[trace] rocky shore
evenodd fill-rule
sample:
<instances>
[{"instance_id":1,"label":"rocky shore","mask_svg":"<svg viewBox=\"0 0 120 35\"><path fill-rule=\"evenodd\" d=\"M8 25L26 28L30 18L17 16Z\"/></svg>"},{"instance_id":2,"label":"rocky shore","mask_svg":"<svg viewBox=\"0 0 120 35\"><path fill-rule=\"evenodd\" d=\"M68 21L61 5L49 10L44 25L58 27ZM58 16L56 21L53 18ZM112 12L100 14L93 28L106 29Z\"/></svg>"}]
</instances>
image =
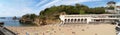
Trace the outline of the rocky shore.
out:
<instances>
[{"instance_id":1,"label":"rocky shore","mask_svg":"<svg viewBox=\"0 0 120 35\"><path fill-rule=\"evenodd\" d=\"M39 18L30 19L28 18L21 18L19 21L20 23L25 24L31 24L39 26L44 25L53 24L60 23L60 20L58 19L55 20L49 19L44 20Z\"/></svg>"}]
</instances>

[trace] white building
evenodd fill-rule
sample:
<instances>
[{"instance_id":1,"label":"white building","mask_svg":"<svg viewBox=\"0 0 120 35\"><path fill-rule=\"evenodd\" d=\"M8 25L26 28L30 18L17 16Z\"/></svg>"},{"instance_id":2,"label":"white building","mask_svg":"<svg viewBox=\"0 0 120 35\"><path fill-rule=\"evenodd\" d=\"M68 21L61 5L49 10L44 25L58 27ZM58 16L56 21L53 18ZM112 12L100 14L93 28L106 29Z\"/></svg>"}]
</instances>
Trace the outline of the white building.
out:
<instances>
[{"instance_id":1,"label":"white building","mask_svg":"<svg viewBox=\"0 0 120 35\"><path fill-rule=\"evenodd\" d=\"M107 8L106 6L107 9L105 11L113 14L91 14L77 15L60 15L59 17L61 21L63 24L68 23L88 23L86 24L93 23L113 23L117 20L120 21L120 6L116 6L116 2L111 1L107 3ZM109 7L113 7L114 8L109 8Z\"/></svg>"},{"instance_id":2,"label":"white building","mask_svg":"<svg viewBox=\"0 0 120 35\"><path fill-rule=\"evenodd\" d=\"M116 3L117 2L111 1L107 3L107 7L116 7Z\"/></svg>"},{"instance_id":3,"label":"white building","mask_svg":"<svg viewBox=\"0 0 120 35\"><path fill-rule=\"evenodd\" d=\"M116 11L117 9L118 14L120 14L120 6L117 6Z\"/></svg>"},{"instance_id":4,"label":"white building","mask_svg":"<svg viewBox=\"0 0 120 35\"><path fill-rule=\"evenodd\" d=\"M88 23L86 24L93 23L97 23L95 22L100 23L112 23L116 20L120 20L120 14L87 14L83 15L60 15L60 17L59 17L63 24L64 23Z\"/></svg>"},{"instance_id":5,"label":"white building","mask_svg":"<svg viewBox=\"0 0 120 35\"><path fill-rule=\"evenodd\" d=\"M107 3L106 10L104 11L115 14L120 14L120 6L116 6L116 2L112 1L111 1Z\"/></svg>"}]
</instances>

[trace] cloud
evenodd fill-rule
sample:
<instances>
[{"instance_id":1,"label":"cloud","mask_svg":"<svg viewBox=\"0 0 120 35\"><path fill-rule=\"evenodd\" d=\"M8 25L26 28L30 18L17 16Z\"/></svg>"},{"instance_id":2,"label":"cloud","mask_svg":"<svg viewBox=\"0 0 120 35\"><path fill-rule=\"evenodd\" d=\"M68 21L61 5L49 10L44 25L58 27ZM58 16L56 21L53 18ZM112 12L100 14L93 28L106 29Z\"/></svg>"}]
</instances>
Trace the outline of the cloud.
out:
<instances>
[{"instance_id":1,"label":"cloud","mask_svg":"<svg viewBox=\"0 0 120 35\"><path fill-rule=\"evenodd\" d=\"M49 0L44 0L40 2L36 5L37 7L47 2Z\"/></svg>"},{"instance_id":2,"label":"cloud","mask_svg":"<svg viewBox=\"0 0 120 35\"><path fill-rule=\"evenodd\" d=\"M106 3L105 2L109 1L107 0L0 0L0 17L5 16L5 17L8 16L6 17L11 16L21 16L25 14L32 13L34 13L38 15L40 11L45 9L46 8L50 7L54 5L56 6L63 5L73 5L77 3L84 4L90 7L105 6ZM119 1L117 5L120 5ZM93 5L94 5L95 6L93 6Z\"/></svg>"},{"instance_id":3,"label":"cloud","mask_svg":"<svg viewBox=\"0 0 120 35\"><path fill-rule=\"evenodd\" d=\"M63 0L60 2L56 4L63 5L61 4L65 5L69 5L79 3L86 2L90 2L99 1L101 0Z\"/></svg>"},{"instance_id":4,"label":"cloud","mask_svg":"<svg viewBox=\"0 0 120 35\"><path fill-rule=\"evenodd\" d=\"M34 14L38 13L38 10L33 9L36 7L34 7L35 3L36 2L31 0L23 1L25 0L17 1L19 0L14 1L14 0L9 1L9 2L5 0L6 1L0 1L0 17L4 17L17 16L21 16L28 13L36 13Z\"/></svg>"},{"instance_id":5,"label":"cloud","mask_svg":"<svg viewBox=\"0 0 120 35\"><path fill-rule=\"evenodd\" d=\"M54 5L58 6L61 5L70 5L78 3L87 2L98 1L100 0L41 0L37 1L33 0L10 0L12 1L8 0L9 1L5 0L1 0L3 1L0 0L0 13L1 14L3 15L0 15L0 16L21 16L25 14L32 13L34 13L38 15L40 11L45 9L46 8L50 7ZM3 14L3 13L4 13L5 14Z\"/></svg>"},{"instance_id":6,"label":"cloud","mask_svg":"<svg viewBox=\"0 0 120 35\"><path fill-rule=\"evenodd\" d=\"M40 10L44 10L46 8L50 7L54 5L56 6L63 5L72 5L78 3L87 2L100 1L102 0L55 0L53 1L52 1L48 3L46 3L46 4L39 7ZM40 5L44 2L46 1L44 1L42 2L38 2L40 3L35 6L38 6Z\"/></svg>"},{"instance_id":7,"label":"cloud","mask_svg":"<svg viewBox=\"0 0 120 35\"><path fill-rule=\"evenodd\" d=\"M2 14L0 16L3 17L9 17L12 16L10 17L15 16L21 16L27 14L35 13L36 15L38 13L37 10L32 9L27 7L24 7L20 9L13 8L9 8L1 10L0 14Z\"/></svg>"},{"instance_id":8,"label":"cloud","mask_svg":"<svg viewBox=\"0 0 120 35\"><path fill-rule=\"evenodd\" d=\"M61 0L56 0L49 2L44 5L41 6L40 5L41 4L37 4L36 6L40 6L38 9L43 10L46 8L53 6L54 4L60 1ZM40 1L39 3L41 3Z\"/></svg>"}]
</instances>

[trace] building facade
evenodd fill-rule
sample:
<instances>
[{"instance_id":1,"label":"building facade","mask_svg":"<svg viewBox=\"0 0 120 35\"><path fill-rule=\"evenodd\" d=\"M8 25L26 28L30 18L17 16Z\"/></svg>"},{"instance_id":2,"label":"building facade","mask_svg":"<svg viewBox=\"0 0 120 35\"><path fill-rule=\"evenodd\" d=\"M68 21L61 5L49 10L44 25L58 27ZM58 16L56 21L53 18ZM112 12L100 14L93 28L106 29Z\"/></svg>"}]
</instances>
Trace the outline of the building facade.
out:
<instances>
[{"instance_id":1,"label":"building facade","mask_svg":"<svg viewBox=\"0 0 120 35\"><path fill-rule=\"evenodd\" d=\"M118 13L119 15L120 13L120 6L117 6L116 10Z\"/></svg>"},{"instance_id":2,"label":"building facade","mask_svg":"<svg viewBox=\"0 0 120 35\"><path fill-rule=\"evenodd\" d=\"M106 12L114 14L120 14L120 6L117 6L116 3L117 2L111 1L109 2L108 2L105 10Z\"/></svg>"},{"instance_id":3,"label":"building facade","mask_svg":"<svg viewBox=\"0 0 120 35\"><path fill-rule=\"evenodd\" d=\"M114 20L120 20L120 14L87 14L83 15L60 15L60 17L59 17L63 24L68 23L87 23L85 24L94 23L112 23L116 21Z\"/></svg>"},{"instance_id":4,"label":"building facade","mask_svg":"<svg viewBox=\"0 0 120 35\"><path fill-rule=\"evenodd\" d=\"M89 14L75 15L60 15L59 17L62 23L63 24L70 23L74 24L72 23L87 23L85 24L94 23L114 23L116 21L120 21L120 6L116 6L116 2L111 1L107 3L107 7L106 7L105 11L110 13L112 14Z\"/></svg>"}]
</instances>

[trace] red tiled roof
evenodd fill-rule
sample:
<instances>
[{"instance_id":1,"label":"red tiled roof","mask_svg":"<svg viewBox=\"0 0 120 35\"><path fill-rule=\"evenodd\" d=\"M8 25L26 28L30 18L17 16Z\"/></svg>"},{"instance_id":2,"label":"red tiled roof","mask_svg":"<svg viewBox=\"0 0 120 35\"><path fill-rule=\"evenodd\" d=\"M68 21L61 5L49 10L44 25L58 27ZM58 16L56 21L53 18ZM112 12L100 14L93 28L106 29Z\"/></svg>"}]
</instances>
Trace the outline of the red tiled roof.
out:
<instances>
[{"instance_id":1,"label":"red tiled roof","mask_svg":"<svg viewBox=\"0 0 120 35\"><path fill-rule=\"evenodd\" d=\"M120 8L120 6L117 6L117 8Z\"/></svg>"}]
</instances>

